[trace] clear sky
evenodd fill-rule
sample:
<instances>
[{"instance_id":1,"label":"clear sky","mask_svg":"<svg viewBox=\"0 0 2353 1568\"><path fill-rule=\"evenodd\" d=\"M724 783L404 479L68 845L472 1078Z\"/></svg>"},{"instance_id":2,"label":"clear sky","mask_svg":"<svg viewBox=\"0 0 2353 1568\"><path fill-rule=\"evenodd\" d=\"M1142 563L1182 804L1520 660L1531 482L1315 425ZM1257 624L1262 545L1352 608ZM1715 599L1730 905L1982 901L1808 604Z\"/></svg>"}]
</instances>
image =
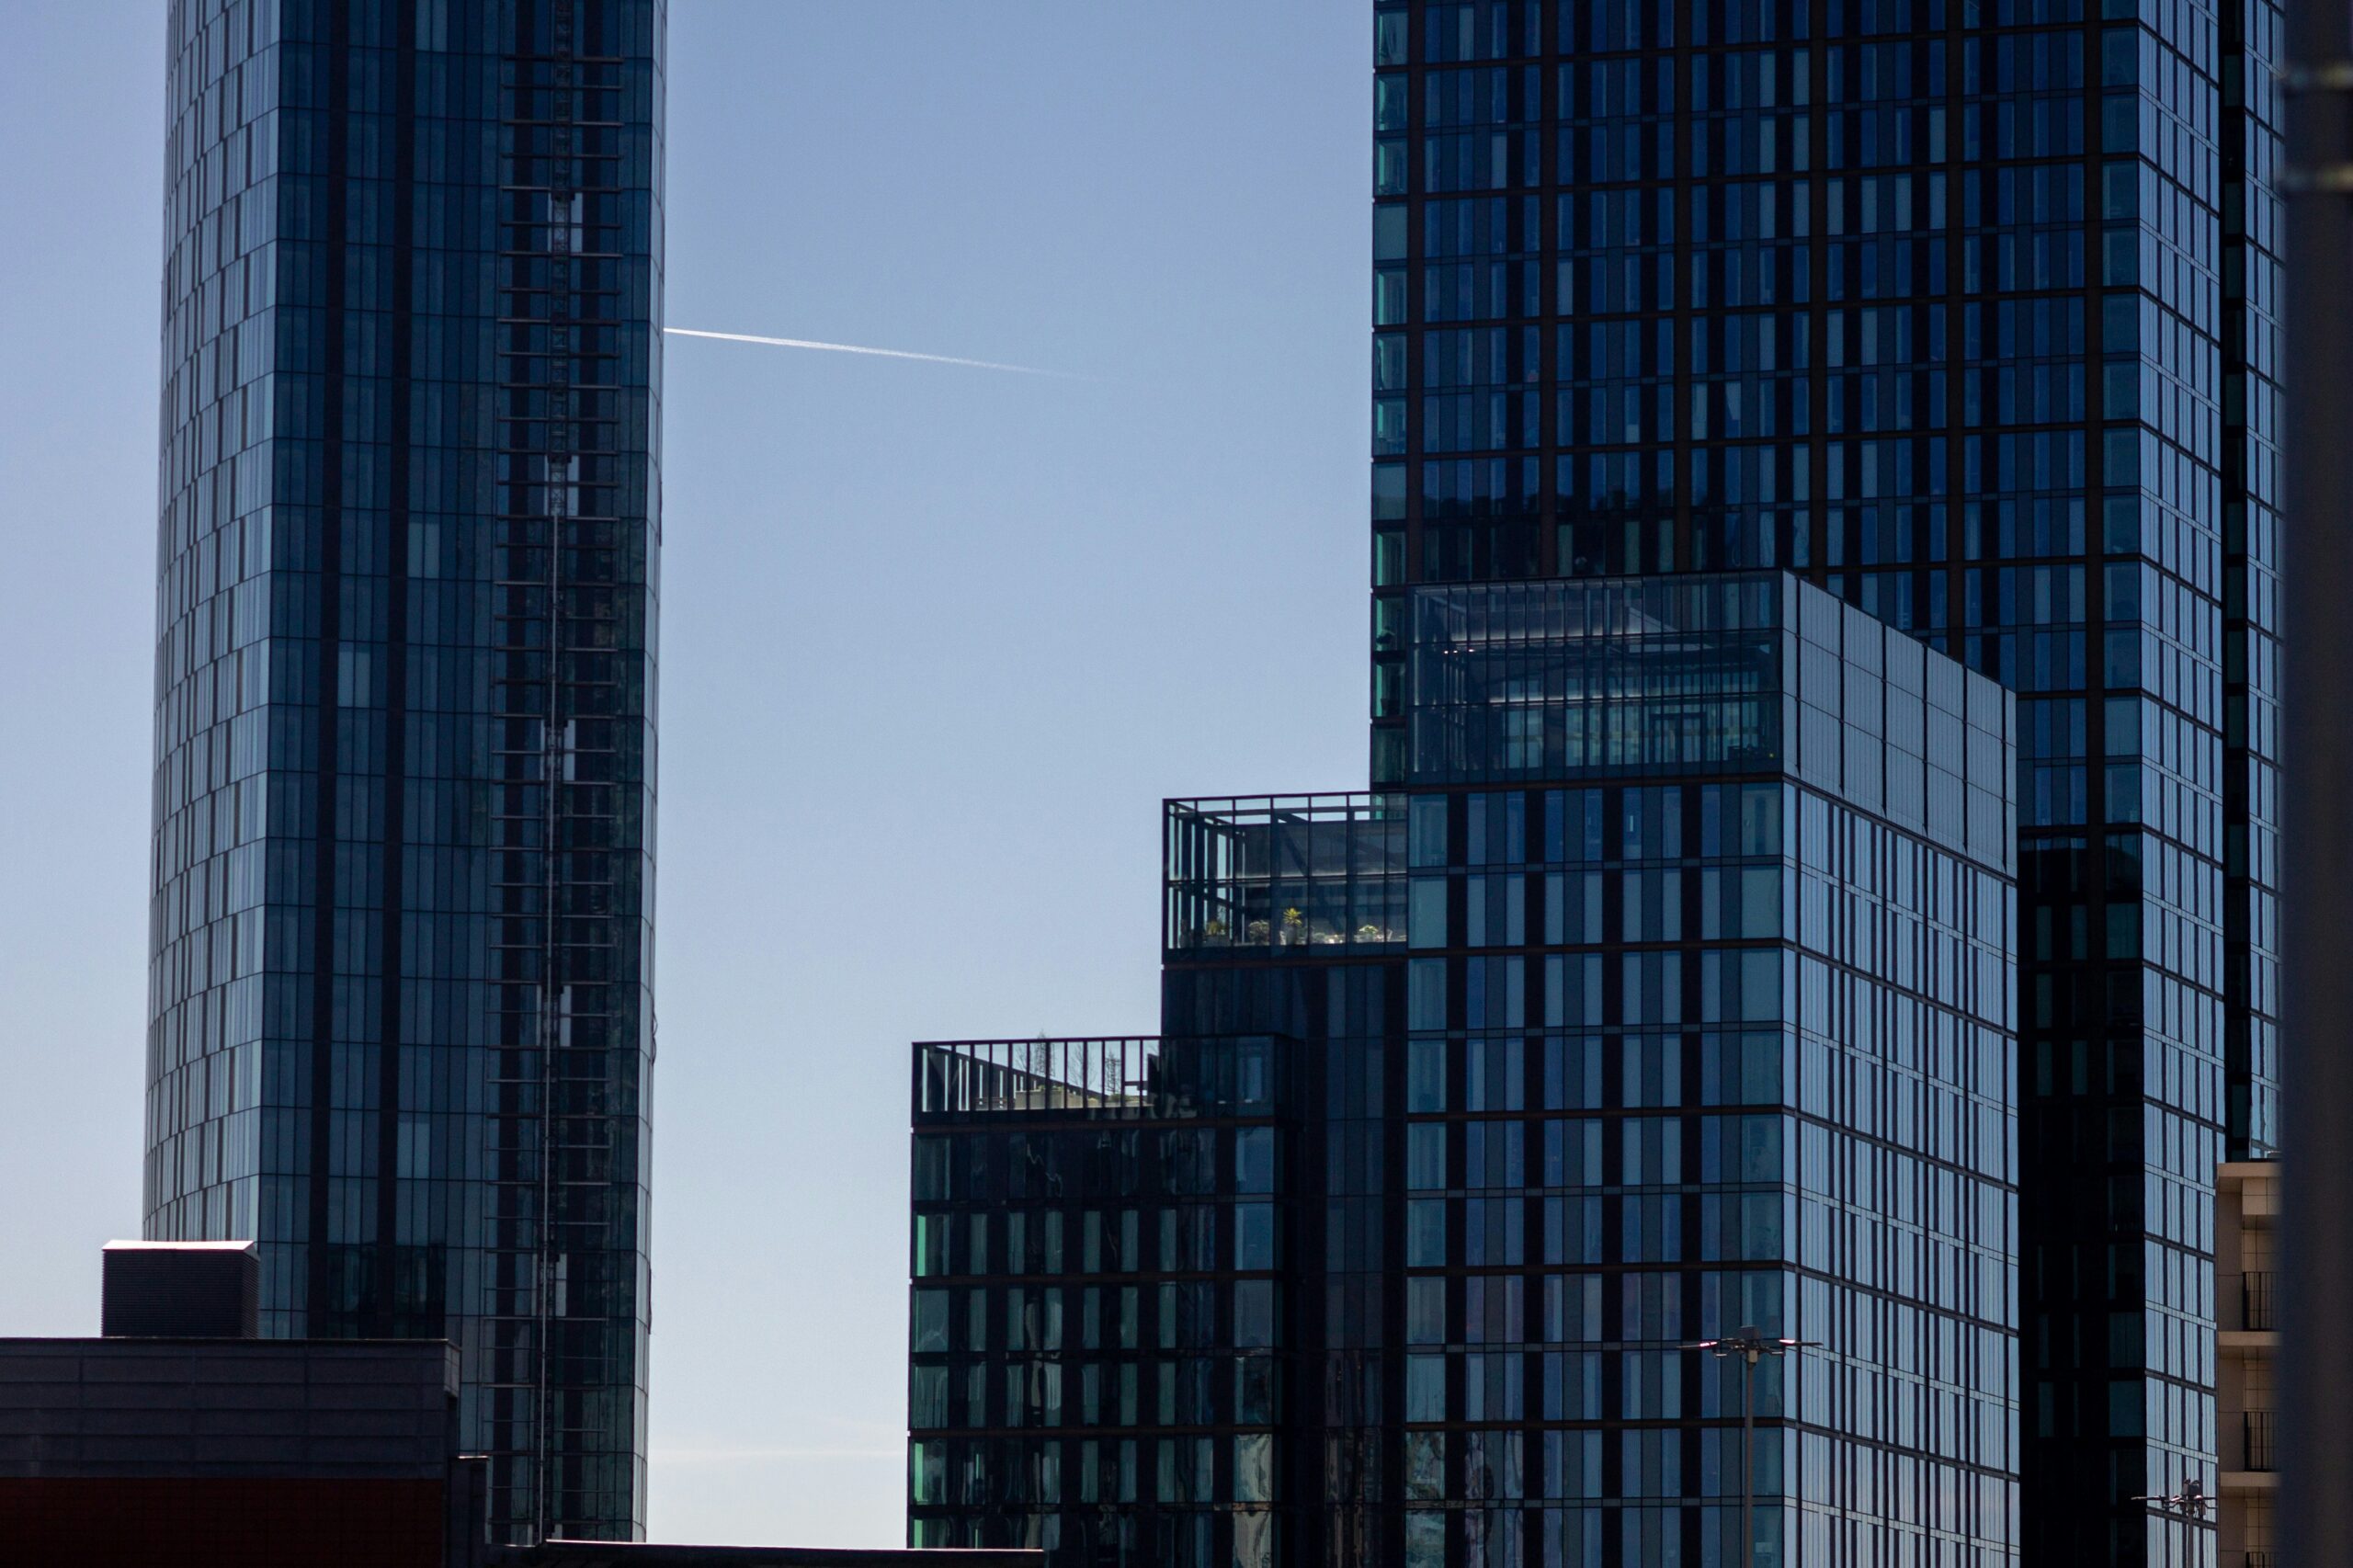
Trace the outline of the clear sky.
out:
<instances>
[{"instance_id":1,"label":"clear sky","mask_svg":"<svg viewBox=\"0 0 2353 1568\"><path fill-rule=\"evenodd\" d=\"M1081 380L674 337L668 350L661 709L652 1527L659 1539L887 1546L902 1540L908 1040L948 1036L1150 1032L1154 1024L1161 797L1362 787L1370 18L1360 0L1196 0L1159 7L1085 0L671 0L667 319L678 327L862 345L1063 370ZM138 1230L149 823L164 0L11 0L0 83L0 1335L95 1333L99 1244Z\"/></svg>"}]
</instances>

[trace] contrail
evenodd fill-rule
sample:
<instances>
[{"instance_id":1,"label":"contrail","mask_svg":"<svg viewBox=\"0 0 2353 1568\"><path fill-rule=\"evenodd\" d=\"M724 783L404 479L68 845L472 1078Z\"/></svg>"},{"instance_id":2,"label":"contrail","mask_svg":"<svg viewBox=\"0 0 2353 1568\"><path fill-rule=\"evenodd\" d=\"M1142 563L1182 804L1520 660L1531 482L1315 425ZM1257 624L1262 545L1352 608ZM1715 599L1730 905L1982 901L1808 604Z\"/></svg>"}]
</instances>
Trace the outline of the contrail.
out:
<instances>
[{"instance_id":1,"label":"contrail","mask_svg":"<svg viewBox=\"0 0 2353 1568\"><path fill-rule=\"evenodd\" d=\"M1059 379L1086 380L1074 373L976 359L853 345L665 326L663 331L671 335L783 347L843 353L981 369Z\"/></svg>"}]
</instances>

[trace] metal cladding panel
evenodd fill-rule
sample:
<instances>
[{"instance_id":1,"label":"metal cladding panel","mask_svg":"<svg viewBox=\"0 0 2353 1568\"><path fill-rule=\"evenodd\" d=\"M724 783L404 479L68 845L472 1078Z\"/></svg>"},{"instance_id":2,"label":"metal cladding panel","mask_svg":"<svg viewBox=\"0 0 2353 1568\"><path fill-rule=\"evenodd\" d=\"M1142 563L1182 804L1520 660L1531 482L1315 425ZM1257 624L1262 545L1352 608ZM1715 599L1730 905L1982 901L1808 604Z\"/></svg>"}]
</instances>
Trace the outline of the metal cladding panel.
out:
<instances>
[{"instance_id":1,"label":"metal cladding panel","mask_svg":"<svg viewBox=\"0 0 2353 1568\"><path fill-rule=\"evenodd\" d=\"M313 1343L101 1339L69 1341L0 1341L0 1477L441 1480L455 1458L455 1379L449 1346L436 1342Z\"/></svg>"}]
</instances>

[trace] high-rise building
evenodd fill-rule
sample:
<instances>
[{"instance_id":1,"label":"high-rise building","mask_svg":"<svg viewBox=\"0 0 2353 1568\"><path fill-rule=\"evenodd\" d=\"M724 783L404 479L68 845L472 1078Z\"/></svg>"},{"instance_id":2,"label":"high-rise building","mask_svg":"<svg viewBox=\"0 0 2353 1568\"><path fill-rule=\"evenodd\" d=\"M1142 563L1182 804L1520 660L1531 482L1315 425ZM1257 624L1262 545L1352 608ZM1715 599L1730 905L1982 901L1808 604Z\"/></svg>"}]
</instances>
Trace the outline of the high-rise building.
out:
<instances>
[{"instance_id":1,"label":"high-rise building","mask_svg":"<svg viewBox=\"0 0 2353 1568\"><path fill-rule=\"evenodd\" d=\"M2018 699L2023 1553L2029 1565L2179 1561L2181 1524L2133 1499L2216 1484L2214 1166L2275 1146L2276 971L2279 5L2261 0L1377 0L1374 121L1372 785L1409 777L1407 597L1418 584L1780 567L2013 689Z\"/></svg>"},{"instance_id":2,"label":"high-rise building","mask_svg":"<svg viewBox=\"0 0 2353 1568\"><path fill-rule=\"evenodd\" d=\"M1397 788L1373 794L1168 803L1162 1039L932 1043L915 1047L910 1512L912 1545L1041 1546L1071 1564L1738 1564L1745 1497L1753 1493L1757 1563L2016 1562L2013 701L1997 685L1780 571L1682 577L1425 585L1404 595L1406 748ZM1785 1353L1754 1373L1699 1346L1747 1329Z\"/></svg>"},{"instance_id":3,"label":"high-rise building","mask_svg":"<svg viewBox=\"0 0 2353 1568\"><path fill-rule=\"evenodd\" d=\"M493 1526L502 1540L642 1535L644 1509L654 744L665 6L662 0L173 0L170 26L145 1234L258 1243L262 1332L270 1337L439 1337L459 1349L460 1445L488 1457Z\"/></svg>"}]
</instances>

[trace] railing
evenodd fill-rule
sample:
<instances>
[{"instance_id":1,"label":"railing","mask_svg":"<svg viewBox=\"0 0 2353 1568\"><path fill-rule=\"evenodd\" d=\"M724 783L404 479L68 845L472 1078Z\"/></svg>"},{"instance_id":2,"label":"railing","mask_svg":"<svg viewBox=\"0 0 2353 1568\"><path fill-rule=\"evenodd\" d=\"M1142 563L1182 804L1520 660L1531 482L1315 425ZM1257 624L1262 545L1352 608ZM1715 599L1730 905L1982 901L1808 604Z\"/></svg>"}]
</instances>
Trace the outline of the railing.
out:
<instances>
[{"instance_id":1,"label":"railing","mask_svg":"<svg viewBox=\"0 0 2353 1568\"><path fill-rule=\"evenodd\" d=\"M2274 1272L2267 1270L2247 1272L2241 1278L2241 1328L2251 1331L2268 1331L2277 1329L2274 1299Z\"/></svg>"},{"instance_id":2,"label":"railing","mask_svg":"<svg viewBox=\"0 0 2353 1568\"><path fill-rule=\"evenodd\" d=\"M2247 1550L2243 1555L2243 1568L2279 1568L2279 1555L2270 1549Z\"/></svg>"},{"instance_id":3,"label":"railing","mask_svg":"<svg viewBox=\"0 0 2353 1568\"><path fill-rule=\"evenodd\" d=\"M1166 801L1165 943L1172 950L1380 948L1404 941L1405 806L1402 796L1355 793L1321 796L1250 797Z\"/></svg>"},{"instance_id":4,"label":"railing","mask_svg":"<svg viewBox=\"0 0 2353 1568\"><path fill-rule=\"evenodd\" d=\"M2243 1467L2249 1471L2270 1471L2276 1469L2274 1447L2274 1413L2269 1411L2248 1411L2243 1416Z\"/></svg>"},{"instance_id":5,"label":"railing","mask_svg":"<svg viewBox=\"0 0 2353 1568\"><path fill-rule=\"evenodd\" d=\"M1281 1040L1268 1036L1143 1037L919 1042L915 1048L914 1118L919 1124L1001 1116L1034 1119L1113 1119L1267 1116L1282 1099L1291 1054Z\"/></svg>"},{"instance_id":6,"label":"railing","mask_svg":"<svg viewBox=\"0 0 2353 1568\"><path fill-rule=\"evenodd\" d=\"M1097 1118L1143 1115L1162 1042L1155 1037L1097 1039L923 1042L915 1046L915 1115L919 1119L982 1114L1074 1112Z\"/></svg>"}]
</instances>

